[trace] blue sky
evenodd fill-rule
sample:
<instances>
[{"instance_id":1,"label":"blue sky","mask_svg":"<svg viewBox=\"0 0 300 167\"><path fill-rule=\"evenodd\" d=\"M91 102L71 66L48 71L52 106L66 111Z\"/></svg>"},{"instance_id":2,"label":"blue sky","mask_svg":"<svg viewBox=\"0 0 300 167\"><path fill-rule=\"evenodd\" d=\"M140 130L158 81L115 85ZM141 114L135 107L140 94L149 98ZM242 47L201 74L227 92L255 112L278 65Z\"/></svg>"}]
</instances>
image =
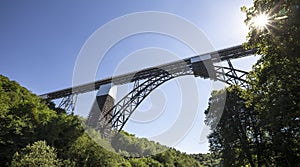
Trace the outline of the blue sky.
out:
<instances>
[{"instance_id":1,"label":"blue sky","mask_svg":"<svg viewBox=\"0 0 300 167\"><path fill-rule=\"evenodd\" d=\"M36 94L40 94L66 88L71 86L75 63L82 46L95 31L105 24L114 19L131 13L149 11L165 12L177 15L191 22L204 33L215 49L220 49L240 44L246 40L247 28L243 23L244 15L240 10L241 5L251 6L252 2L248 0L216 0L206 1L202 0L182 1L164 1L160 0L150 1L90 1L68 0L62 1L58 0L48 1L29 0L25 1L7 0L0 0L0 73L16 81ZM141 34L123 40L111 48L104 59L103 65L98 68L96 79L100 79L111 75L115 71L115 67L127 56L138 50L149 47L166 49L182 58L192 56L192 52L187 49L178 41L155 34ZM198 91L202 93L199 113L191 130L175 147L182 151L192 153L208 151L208 144L199 142L199 132L203 126L203 112L207 105L210 90L205 87L211 87L211 82L198 79L197 83L203 90ZM167 127L173 125L165 123L137 125L132 120L124 129L143 137L150 137L158 131L152 127ZM176 82L171 82L160 87L159 91L163 92L167 100L165 107L166 112L173 110L176 106L178 99L172 97L181 96L179 92L174 92L172 88L176 87ZM247 58L235 62L236 67L248 70L257 58ZM152 105L150 98L139 109L143 110ZM167 114L161 118L171 115Z\"/></svg>"}]
</instances>

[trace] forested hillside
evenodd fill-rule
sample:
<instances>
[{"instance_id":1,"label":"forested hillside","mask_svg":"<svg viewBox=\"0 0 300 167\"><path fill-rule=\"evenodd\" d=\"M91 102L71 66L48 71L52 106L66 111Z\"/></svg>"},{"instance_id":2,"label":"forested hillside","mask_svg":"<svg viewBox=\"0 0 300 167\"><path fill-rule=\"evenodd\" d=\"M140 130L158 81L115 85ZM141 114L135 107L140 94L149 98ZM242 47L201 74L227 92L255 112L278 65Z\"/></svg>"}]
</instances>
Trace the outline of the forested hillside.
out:
<instances>
[{"instance_id":1,"label":"forested hillside","mask_svg":"<svg viewBox=\"0 0 300 167\"><path fill-rule=\"evenodd\" d=\"M201 166L199 162L189 155L148 140L137 138L125 132L123 132L113 137L113 142L118 143L112 145L100 137L99 133L91 129L84 131L84 127L81 123L83 118L73 115L69 115L63 110L55 107L53 103L45 102L38 96L32 93L15 82L8 79L7 77L0 75L0 151L0 166L74 166L78 167L89 166L146 166ZM106 143L105 149L96 142Z\"/></svg>"}]
</instances>

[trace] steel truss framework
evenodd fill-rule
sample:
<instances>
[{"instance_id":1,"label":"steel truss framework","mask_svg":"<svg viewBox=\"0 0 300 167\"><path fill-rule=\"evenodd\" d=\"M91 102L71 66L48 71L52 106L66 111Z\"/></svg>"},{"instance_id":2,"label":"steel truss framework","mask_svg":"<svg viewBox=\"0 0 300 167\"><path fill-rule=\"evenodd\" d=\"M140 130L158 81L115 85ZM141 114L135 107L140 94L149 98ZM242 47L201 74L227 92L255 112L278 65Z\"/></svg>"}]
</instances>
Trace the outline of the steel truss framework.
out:
<instances>
[{"instance_id":1,"label":"steel truss framework","mask_svg":"<svg viewBox=\"0 0 300 167\"><path fill-rule=\"evenodd\" d=\"M98 124L96 129L100 131L104 135L109 135L104 133L110 132L108 131L113 130L121 131L124 126L134 111L142 102L153 90L161 85L166 82L174 78L186 75L194 75L194 71L190 69L188 70L181 70L174 73L169 73L163 70L159 75L151 77L145 80L138 80L134 82L133 90L123 97L120 101L115 104L113 108L105 113L101 113ZM238 85L245 88L247 85L246 76L248 73L240 70L234 69L230 61L228 60L229 67L214 66L216 74L216 78L212 78L210 79L222 81L230 85Z\"/></svg>"},{"instance_id":2,"label":"steel truss framework","mask_svg":"<svg viewBox=\"0 0 300 167\"><path fill-rule=\"evenodd\" d=\"M118 76L114 78L108 78L94 82L65 89L40 95L42 98L50 100L58 99L62 99L58 107L62 108L71 113L74 111L78 94L98 90L101 85L112 83L116 85L130 83L134 83L133 89L124 97L118 102L106 113L102 113L97 124L97 129L103 132L107 129L113 129L119 131L122 129L134 111L151 92L162 84L174 78L186 75L190 75L199 76L205 78L209 78L213 80L218 80L226 83L230 85L238 85L245 88L248 86L246 79L248 73L244 71L236 69L231 64L230 59L233 59L253 55L258 49L244 50L241 45L225 49L181 60L151 68L144 69L139 72L134 72ZM228 65L227 67L214 65L213 64L221 61L227 61ZM201 60L201 56L205 56L210 54L210 58L203 60ZM196 64L194 62L197 58ZM212 76L211 73L215 73Z\"/></svg>"},{"instance_id":3,"label":"steel truss framework","mask_svg":"<svg viewBox=\"0 0 300 167\"><path fill-rule=\"evenodd\" d=\"M72 113L73 115L73 111L74 112L77 100L77 96L79 95L76 94L72 94L70 95L62 98L62 99L58 106L58 108L62 108L63 109L69 113Z\"/></svg>"},{"instance_id":4,"label":"steel truss framework","mask_svg":"<svg viewBox=\"0 0 300 167\"><path fill-rule=\"evenodd\" d=\"M170 73L164 70L160 70L158 74L147 79L143 79L134 81L134 85L132 90L113 106L110 110L105 113L101 113L96 129L100 131L103 136L109 136L111 130L121 131L124 126L131 116L135 110L150 93L155 89L164 83L174 78L183 76L188 75L194 75L194 71L189 67L184 68L186 69L178 69ZM220 66L214 66L215 73L216 78L211 78L209 79L218 80L224 82L229 85L237 85L244 88L249 87L246 80L247 72L233 68L231 62L227 59L228 67ZM63 97L58 107L65 109L69 114L74 112L77 99L77 94L72 94L68 96Z\"/></svg>"},{"instance_id":5,"label":"steel truss framework","mask_svg":"<svg viewBox=\"0 0 300 167\"><path fill-rule=\"evenodd\" d=\"M249 73L241 70L239 70L234 68L229 60L227 60L229 67L218 66L214 66L216 71L217 79L218 80L226 83L229 85L237 85L243 88L247 88L248 86L248 84L246 78L248 74Z\"/></svg>"},{"instance_id":6,"label":"steel truss framework","mask_svg":"<svg viewBox=\"0 0 300 167\"><path fill-rule=\"evenodd\" d=\"M105 113L102 113L102 115L99 120L99 122L103 126L98 126L100 131L102 132L106 132L111 129L114 129L120 131L124 126L127 121L134 111L142 102L153 90L161 85L166 82L174 78L186 75L193 75L193 71L191 70L180 70L174 73L170 73L166 71L162 70L161 74L156 76L150 77L149 79L143 80L138 80L134 82L134 86L132 91L130 92L124 97L110 110ZM107 120L106 118L111 118Z\"/></svg>"},{"instance_id":7,"label":"steel truss framework","mask_svg":"<svg viewBox=\"0 0 300 167\"><path fill-rule=\"evenodd\" d=\"M105 113L101 113L96 130L97 129L101 132L107 132L113 129L120 132L134 111L151 92L158 87L164 83L174 78L183 76L188 75L194 75L193 69L179 69L170 73L164 70L160 70L159 74L151 77L147 79L138 80L134 81L134 85L132 90L127 94L118 102L113 106L113 108ZM220 66L214 66L216 74L216 78L212 78L210 79L217 80L224 82L229 85L237 85L244 88L249 87L246 80L247 72L233 68L231 62L227 59L228 67ZM71 94L71 95L64 97L61 101L58 107L64 109L70 113L74 112L77 99L77 94Z\"/></svg>"}]
</instances>

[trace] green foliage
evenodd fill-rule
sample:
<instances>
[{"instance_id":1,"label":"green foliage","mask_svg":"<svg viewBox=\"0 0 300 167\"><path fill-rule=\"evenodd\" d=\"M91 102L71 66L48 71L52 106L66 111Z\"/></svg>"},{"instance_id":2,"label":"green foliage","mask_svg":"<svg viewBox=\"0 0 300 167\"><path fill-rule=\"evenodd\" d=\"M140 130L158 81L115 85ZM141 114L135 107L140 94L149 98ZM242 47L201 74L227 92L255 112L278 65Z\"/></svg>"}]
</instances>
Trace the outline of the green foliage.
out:
<instances>
[{"instance_id":1,"label":"green foliage","mask_svg":"<svg viewBox=\"0 0 300 167\"><path fill-rule=\"evenodd\" d=\"M82 135L84 131L78 116L69 115L68 116L66 112L64 112L57 115L57 118L52 121L42 135L42 136L46 138L49 143L50 140L52 144L57 148L58 148L59 153L63 152L63 150L80 136Z\"/></svg>"},{"instance_id":2,"label":"green foliage","mask_svg":"<svg viewBox=\"0 0 300 167\"><path fill-rule=\"evenodd\" d=\"M112 167L122 165L128 166L128 163L126 163L125 159L119 155L113 153L103 148L94 141L86 134L84 134L75 141L69 148L66 153L69 159L76 163L76 166L80 167L91 166L110 166Z\"/></svg>"},{"instance_id":3,"label":"green foliage","mask_svg":"<svg viewBox=\"0 0 300 167\"><path fill-rule=\"evenodd\" d=\"M12 155L19 149L26 146L29 143L39 140L41 136L38 134L37 129L43 130L56 116L55 111L48 109L46 105L36 96L31 93L27 90L19 85L15 82L9 81L9 79L1 75L0 76L0 130L1 128L0 137L0 151L1 149L0 158L0 162L9 162Z\"/></svg>"},{"instance_id":4,"label":"green foliage","mask_svg":"<svg viewBox=\"0 0 300 167\"><path fill-rule=\"evenodd\" d=\"M132 167L162 167L162 164L159 162L155 160L150 157L145 158L145 157L141 158L130 158L129 161Z\"/></svg>"},{"instance_id":5,"label":"green foliage","mask_svg":"<svg viewBox=\"0 0 300 167\"><path fill-rule=\"evenodd\" d=\"M0 142L0 166L17 166L76 166L80 167L89 166L121 166L125 167L138 166L199 166L198 162L191 157L187 155L145 139L140 139L130 134L123 132L113 137L113 146L107 140L102 138L98 132L81 124L85 120L73 115L69 115L63 110L55 107L54 103L45 102L38 97L16 83L1 75L0 78ZM140 158L125 158L119 154L130 156L142 157ZM114 150L119 153L115 155ZM83 133L84 128L87 133Z\"/></svg>"},{"instance_id":6,"label":"green foliage","mask_svg":"<svg viewBox=\"0 0 300 167\"><path fill-rule=\"evenodd\" d=\"M118 153L124 156L131 157L142 157L156 154L164 151L168 149L167 147L158 144L152 141L150 141L145 138L138 138L133 135L127 133L123 131L119 133L118 133L112 137L112 145L114 149Z\"/></svg>"},{"instance_id":7,"label":"green foliage","mask_svg":"<svg viewBox=\"0 0 300 167\"><path fill-rule=\"evenodd\" d=\"M210 167L219 166L221 158L213 154L207 153L208 154L203 154L199 153L201 154L193 154L189 155L191 156L196 160L199 162L201 167L203 166L204 167Z\"/></svg>"},{"instance_id":8,"label":"green foliage","mask_svg":"<svg viewBox=\"0 0 300 167\"><path fill-rule=\"evenodd\" d=\"M279 56L287 56L292 57L298 55L300 48L299 49L300 43L299 39L300 33L300 2L297 0L289 0L285 1L279 0L254 0L254 6L249 8L243 7L242 9L246 14L246 18L245 22L249 25L248 41L245 46L253 48L258 47L260 52L257 52L263 56L262 60L266 58L270 58L272 53L275 52L279 53ZM269 17L269 24L266 28L262 30L258 30L251 22L259 13L266 13Z\"/></svg>"},{"instance_id":9,"label":"green foliage","mask_svg":"<svg viewBox=\"0 0 300 167\"><path fill-rule=\"evenodd\" d=\"M0 130L0 162L2 162L0 166L8 165L14 153L29 144L39 140L44 140L52 146L54 146L58 149L58 153L61 154L64 148L84 132L77 117L69 115L59 109L50 109L46 103L40 99L40 97L33 94L15 82L10 80L6 77L0 75Z\"/></svg>"},{"instance_id":10,"label":"green foliage","mask_svg":"<svg viewBox=\"0 0 300 167\"><path fill-rule=\"evenodd\" d=\"M30 167L34 166L47 167L58 167L62 166L62 161L57 158L57 156L56 152L54 148L47 145L45 141L37 141L31 145L27 145L26 147L22 149L20 153L16 152L13 157L13 159L11 165L13 167Z\"/></svg>"},{"instance_id":11,"label":"green foliage","mask_svg":"<svg viewBox=\"0 0 300 167\"><path fill-rule=\"evenodd\" d=\"M300 88L299 90L300 82L300 65L299 67L300 59L300 0L279 1L261 0L255 0L253 8L245 9L247 16L246 22L249 22L258 12L265 12L269 14L270 18L269 24L264 31L257 31L254 27L250 27L250 31L248 37L248 41L244 46L251 47L258 47L259 53L263 55L258 63L254 66L253 70L249 76L251 86L247 91L245 96L247 105L253 107L257 113L257 118L259 122L264 150L261 164L281 166L295 166L300 165L300 157L299 153L300 145L300 135L299 131L300 125L300 111L299 106Z\"/></svg>"},{"instance_id":12,"label":"green foliage","mask_svg":"<svg viewBox=\"0 0 300 167\"><path fill-rule=\"evenodd\" d=\"M252 155L255 155L254 149L255 145L256 127L256 121L254 117L254 112L250 109L245 107L245 100L241 97L243 93L243 90L235 86L231 86L226 89L226 91L222 90L218 92L213 92L209 104L209 108L206 112L206 122L209 126L214 127L212 133L208 136L210 144L210 150L215 154L220 156L223 160L223 164L226 166L240 166L249 164L254 167L255 159ZM218 108L210 108L217 104L221 100L226 100L224 108L216 107ZM220 116L222 110L223 112L218 122L215 118ZM223 94L226 92L226 95Z\"/></svg>"},{"instance_id":13,"label":"green foliage","mask_svg":"<svg viewBox=\"0 0 300 167\"><path fill-rule=\"evenodd\" d=\"M81 122L85 130L86 134L88 134L88 135L94 142L102 147L107 150L112 151L110 152L115 152L114 148L112 146L110 141L102 137L100 133L94 129L92 128L91 128L84 123L86 123L86 119L82 118L80 118L81 120Z\"/></svg>"},{"instance_id":14,"label":"green foliage","mask_svg":"<svg viewBox=\"0 0 300 167\"><path fill-rule=\"evenodd\" d=\"M168 150L156 155L152 156L153 159L161 163L163 165L161 166L174 167L186 167L184 166L198 167L200 166L199 162L198 162L192 157L184 153L182 153L174 149L168 149Z\"/></svg>"},{"instance_id":15,"label":"green foliage","mask_svg":"<svg viewBox=\"0 0 300 167\"><path fill-rule=\"evenodd\" d=\"M289 0L285 1L277 0L273 1L269 0L254 0L254 6L249 8L243 7L242 9L246 14L247 17L245 21L249 26L249 33L247 38L248 42L243 45L248 48L258 48L258 52L262 57L253 67L253 69L248 76L249 88L245 90L232 89L232 87L227 89L226 102L224 111L219 123L215 113L217 113L218 107L212 108L211 113L206 112L207 116L206 122L214 128L213 132L209 137L212 152L221 156L224 166L239 166L243 165L254 166L300 166L300 156L299 152L300 146L300 111L299 106L300 88L300 55L300 0ZM253 20L260 13L268 14L269 20L265 28L259 29L253 25ZM218 93L214 92L210 101L210 105L222 98ZM225 92L218 92L221 94Z\"/></svg>"}]
</instances>

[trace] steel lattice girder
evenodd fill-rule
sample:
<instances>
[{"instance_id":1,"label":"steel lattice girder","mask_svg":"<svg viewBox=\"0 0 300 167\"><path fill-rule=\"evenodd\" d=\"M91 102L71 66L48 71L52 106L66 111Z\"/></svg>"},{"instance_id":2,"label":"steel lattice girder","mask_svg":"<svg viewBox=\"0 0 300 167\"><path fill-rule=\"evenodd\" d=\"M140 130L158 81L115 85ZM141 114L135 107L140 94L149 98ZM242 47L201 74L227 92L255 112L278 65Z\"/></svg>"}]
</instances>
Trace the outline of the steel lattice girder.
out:
<instances>
[{"instance_id":1,"label":"steel lattice girder","mask_svg":"<svg viewBox=\"0 0 300 167\"><path fill-rule=\"evenodd\" d=\"M215 66L216 73L217 77L217 80L227 83L229 85L237 85L241 87L246 88L248 87L248 83L246 79L248 72L247 72L240 70L234 68L230 61L231 60L227 60L228 64L229 67Z\"/></svg>"},{"instance_id":2,"label":"steel lattice girder","mask_svg":"<svg viewBox=\"0 0 300 167\"><path fill-rule=\"evenodd\" d=\"M122 129L134 111L141 103L153 90L161 85L166 82L174 78L186 75L196 75L192 65L186 65L185 68L181 68L175 69L170 72L160 69L156 69L157 73L153 76L147 79L135 80L133 90L131 91L125 96L106 113L101 113L99 119L96 129L102 132L106 132L108 130L114 129L118 131L122 130ZM248 73L242 70L234 69L230 61L228 61L229 67L218 66L214 66L214 70L216 74L210 79L222 81L230 85L238 85L245 88L248 86L246 79ZM61 101L58 107L64 109L69 112L73 113L76 104L77 94L71 94L71 95L64 97ZM206 73L205 76L199 76L207 79ZM135 74L139 76L139 73Z\"/></svg>"},{"instance_id":3,"label":"steel lattice girder","mask_svg":"<svg viewBox=\"0 0 300 167\"><path fill-rule=\"evenodd\" d=\"M182 76L187 75L194 75L194 72L190 66L190 70L183 70L176 73L171 74L166 72L161 74L157 76L152 77L146 80L139 80L135 81L133 90L124 97L110 110L106 113L102 113L102 115L99 119L99 125L97 129L102 132L106 132L109 130L114 129L118 131L122 130L122 129L134 111L149 94L157 87L171 79ZM216 74L216 78L212 78L226 83L230 85L238 85L242 87L247 87L246 75L249 73L240 70L234 69L230 61L228 61L229 67L214 66ZM105 119L108 117L109 119Z\"/></svg>"},{"instance_id":4,"label":"steel lattice girder","mask_svg":"<svg viewBox=\"0 0 300 167\"><path fill-rule=\"evenodd\" d=\"M187 65L185 68L179 68L176 70L171 71L171 73L161 69L157 69L157 75L152 76L147 79L135 80L133 90L126 95L106 113L101 113L99 119L96 129L102 132L106 132L113 129L120 131L128 120L134 111L141 103L153 90L161 85L166 82L174 78L186 75L195 75L195 71L194 71L192 66ZM214 70L216 74L210 79L222 81L230 85L238 85L242 87L246 88L248 84L247 85L246 77L248 73L242 70L234 69L230 61L228 61L229 67L218 66L214 66ZM63 98L58 107L68 110L67 111L71 110L73 113L77 97L76 93L71 95ZM205 76L200 77L207 78L205 73Z\"/></svg>"},{"instance_id":5,"label":"steel lattice girder","mask_svg":"<svg viewBox=\"0 0 300 167\"><path fill-rule=\"evenodd\" d=\"M73 113L75 109L77 98L77 94L72 94L63 98L62 99L58 106L58 108L62 108L63 109L69 113Z\"/></svg>"},{"instance_id":6,"label":"steel lattice girder","mask_svg":"<svg viewBox=\"0 0 300 167\"><path fill-rule=\"evenodd\" d=\"M99 125L103 125L104 126L97 128L102 132L106 132L109 128L109 130L112 128L121 131L125 124L134 111L141 103L154 89L158 87L162 84L173 78L186 75L193 75L193 71L191 70L185 70L183 71L179 71L176 73L171 74L169 73L161 73L161 75L155 76L143 81L144 80L139 80L134 83L134 87L132 91L130 92L124 97L110 110L106 113L103 113L99 120ZM110 119L108 120L105 118L109 117ZM139 83L142 82L141 84Z\"/></svg>"}]
</instances>

